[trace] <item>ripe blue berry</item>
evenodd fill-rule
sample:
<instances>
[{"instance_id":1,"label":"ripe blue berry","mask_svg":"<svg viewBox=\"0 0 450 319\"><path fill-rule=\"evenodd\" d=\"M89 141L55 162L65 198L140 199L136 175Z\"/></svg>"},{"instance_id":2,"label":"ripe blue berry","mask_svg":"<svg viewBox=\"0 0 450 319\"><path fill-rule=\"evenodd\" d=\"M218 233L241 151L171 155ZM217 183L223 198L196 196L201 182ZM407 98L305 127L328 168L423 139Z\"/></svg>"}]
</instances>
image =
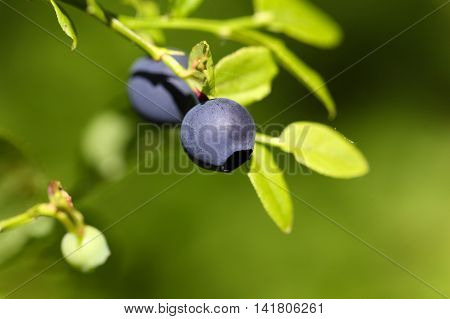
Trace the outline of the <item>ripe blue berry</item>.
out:
<instances>
[{"instance_id":1,"label":"ripe blue berry","mask_svg":"<svg viewBox=\"0 0 450 319\"><path fill-rule=\"evenodd\" d=\"M188 112L183 120L181 130L181 141L185 151L193 162L206 169L224 172L230 172L243 164L249 160L254 148L256 130L254 120L246 109L237 103L231 100L223 98L217 98L196 106Z\"/></svg>"},{"instance_id":2,"label":"ripe blue berry","mask_svg":"<svg viewBox=\"0 0 450 319\"><path fill-rule=\"evenodd\" d=\"M196 96L185 82L174 74L162 61L155 61L147 57L144 57L137 60L131 68L131 75L128 82L128 91L129 99L134 109L146 120L157 123L180 123L187 111L198 103ZM186 67L188 62L186 56L174 56L177 61Z\"/></svg>"}]
</instances>

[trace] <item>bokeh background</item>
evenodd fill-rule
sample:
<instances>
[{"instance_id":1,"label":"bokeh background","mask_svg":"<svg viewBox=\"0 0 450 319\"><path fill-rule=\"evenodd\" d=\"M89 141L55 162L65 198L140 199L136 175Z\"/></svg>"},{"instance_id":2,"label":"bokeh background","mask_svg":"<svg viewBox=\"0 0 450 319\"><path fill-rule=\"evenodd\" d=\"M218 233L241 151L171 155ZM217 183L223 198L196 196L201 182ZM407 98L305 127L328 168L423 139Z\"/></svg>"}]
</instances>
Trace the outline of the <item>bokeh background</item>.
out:
<instances>
[{"instance_id":1,"label":"bokeh background","mask_svg":"<svg viewBox=\"0 0 450 319\"><path fill-rule=\"evenodd\" d=\"M58 224L45 238L31 232L26 239L15 240L12 235L0 244L0 255L10 256L0 264L0 296L22 286L9 297L17 298L442 298L431 286L450 296L450 62L450 6L447 6L344 73L328 85L338 105L338 118L330 123L322 106L311 96L271 121L286 124L294 120L312 120L327 123L354 140L370 161L371 171L367 177L347 181L330 179L316 174L288 176L287 181L293 193L364 240L365 244L300 201L295 200L295 226L292 235L282 235L266 215L245 174L193 174L105 233L113 254L104 266L87 275L79 274L63 261L36 277L32 277L60 258L59 246L63 231ZM58 179L74 194L74 201L90 223L102 230L179 179L177 174L138 175L134 172L114 182L97 182L81 162L80 142L92 118L111 109L127 114L128 107L124 84L47 34L39 25L65 40L52 11L44 1L5 1L21 12L23 17L0 2L0 133L27 151L29 166L39 167L43 175L35 176L20 165L23 160L6 141L0 148L0 191L0 217L10 216L45 198L46 186L35 189L43 181ZM319 50L286 39L289 46L327 79L332 77L442 4L445 0L345 0L337 1L315 0L317 4L335 18L345 30L345 40L338 49ZM85 15L68 8L79 32L79 51L123 81L127 79L130 64L143 53L136 47ZM283 70L275 81L271 97L249 107L257 122L262 123L305 95L307 91ZM236 49L238 45L196 32L166 31L168 46L187 50L201 40L209 40L216 60ZM227 18L252 13L251 1L234 0L218 1L207 0L194 17ZM107 6L118 8L116 1L102 1ZM16 253L7 251L14 245L23 249ZM136 161L131 156L127 165L132 168ZM393 260L388 259L367 246L375 248ZM131 126L139 121L130 114Z\"/></svg>"}]
</instances>

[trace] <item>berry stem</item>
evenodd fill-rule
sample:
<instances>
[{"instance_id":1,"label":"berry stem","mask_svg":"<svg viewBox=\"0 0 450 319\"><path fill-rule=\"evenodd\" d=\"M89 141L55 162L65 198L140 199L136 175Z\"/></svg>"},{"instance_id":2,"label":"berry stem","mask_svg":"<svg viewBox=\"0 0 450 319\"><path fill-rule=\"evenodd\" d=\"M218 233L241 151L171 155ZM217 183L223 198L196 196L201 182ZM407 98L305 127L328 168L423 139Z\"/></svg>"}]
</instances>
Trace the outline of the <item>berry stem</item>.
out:
<instances>
[{"instance_id":1,"label":"berry stem","mask_svg":"<svg viewBox=\"0 0 450 319\"><path fill-rule=\"evenodd\" d=\"M163 17L152 19L145 19L127 16L120 16L119 20L129 27L134 30L151 28L172 29L181 29L201 31L215 34L223 38L233 38L233 32L241 29L252 28L258 28L268 24L272 21L272 17L270 14L260 13L252 16L242 17L225 20L219 20L195 18L173 18Z\"/></svg>"},{"instance_id":2,"label":"berry stem","mask_svg":"<svg viewBox=\"0 0 450 319\"><path fill-rule=\"evenodd\" d=\"M191 30L215 34L217 36L224 39L228 39L248 45L262 45L267 47L277 55L277 48L275 44L279 42L268 36L252 29L258 28L267 24L272 20L272 15L260 13L249 17L244 17L225 20L219 20L195 18L180 18L170 19L166 17L162 17L153 19L143 19L121 15L118 19L126 26L133 30L138 30L151 28L162 29Z\"/></svg>"},{"instance_id":3,"label":"berry stem","mask_svg":"<svg viewBox=\"0 0 450 319\"><path fill-rule=\"evenodd\" d=\"M233 29L256 28L264 27L270 24L273 20L273 15L269 13L260 12L254 14L251 16L247 16L241 17L220 21L219 22Z\"/></svg>"},{"instance_id":4,"label":"berry stem","mask_svg":"<svg viewBox=\"0 0 450 319\"><path fill-rule=\"evenodd\" d=\"M283 146L278 137L274 137L264 134L260 133L256 133L255 140L255 141L259 143L266 144L281 148Z\"/></svg>"},{"instance_id":5,"label":"berry stem","mask_svg":"<svg viewBox=\"0 0 450 319\"><path fill-rule=\"evenodd\" d=\"M54 205L45 203L46 204L39 204L32 207L23 213L7 219L0 221L0 233L4 231L12 229L29 223L35 220L39 217L45 216L46 217L51 217L56 218L57 209Z\"/></svg>"},{"instance_id":6,"label":"berry stem","mask_svg":"<svg viewBox=\"0 0 450 319\"><path fill-rule=\"evenodd\" d=\"M79 235L84 228L83 215L79 212L74 210L74 217L72 218L65 212L58 210L54 204L48 203L43 203L34 206L22 213L12 217L0 221L0 233L9 230L19 227L32 222L41 217L46 217L53 218L57 220L65 227L67 231Z\"/></svg>"},{"instance_id":7,"label":"berry stem","mask_svg":"<svg viewBox=\"0 0 450 319\"><path fill-rule=\"evenodd\" d=\"M66 213L58 211L58 212L55 213L53 217L56 219L65 227L68 232L77 233L77 230L81 228L81 227L74 225L73 221L72 221Z\"/></svg>"}]
</instances>

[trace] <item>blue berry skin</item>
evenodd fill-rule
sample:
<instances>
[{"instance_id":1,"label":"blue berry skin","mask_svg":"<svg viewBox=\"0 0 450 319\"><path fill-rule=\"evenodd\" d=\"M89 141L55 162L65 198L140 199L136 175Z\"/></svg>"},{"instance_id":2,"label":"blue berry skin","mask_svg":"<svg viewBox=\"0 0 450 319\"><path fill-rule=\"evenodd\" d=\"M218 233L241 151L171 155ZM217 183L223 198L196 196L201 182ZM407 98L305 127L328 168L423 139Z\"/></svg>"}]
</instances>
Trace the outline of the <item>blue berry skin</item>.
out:
<instances>
[{"instance_id":1,"label":"blue berry skin","mask_svg":"<svg viewBox=\"0 0 450 319\"><path fill-rule=\"evenodd\" d=\"M128 82L128 93L129 99L133 107L145 120L156 123L180 123L187 111L198 103L198 99L187 84L173 73L163 62L153 60L148 57L144 57L137 60L131 68L131 75ZM188 63L186 56L173 56L179 63L186 67Z\"/></svg>"},{"instance_id":2,"label":"blue berry skin","mask_svg":"<svg viewBox=\"0 0 450 319\"><path fill-rule=\"evenodd\" d=\"M183 120L181 128L181 141L184 149L192 161L203 168L223 172L230 172L237 168L249 160L253 151L255 141L256 129L254 121L249 112L239 104L231 100L223 98L217 98L198 105L191 109L186 115Z\"/></svg>"}]
</instances>

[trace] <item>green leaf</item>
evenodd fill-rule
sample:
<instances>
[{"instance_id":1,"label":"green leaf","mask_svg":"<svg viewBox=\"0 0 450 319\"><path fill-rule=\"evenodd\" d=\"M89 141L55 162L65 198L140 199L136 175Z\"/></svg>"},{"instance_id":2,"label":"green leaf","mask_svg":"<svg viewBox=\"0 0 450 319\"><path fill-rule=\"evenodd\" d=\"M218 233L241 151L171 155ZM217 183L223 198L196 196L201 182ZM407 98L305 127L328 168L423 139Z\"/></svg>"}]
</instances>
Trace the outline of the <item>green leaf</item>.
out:
<instances>
[{"instance_id":1,"label":"green leaf","mask_svg":"<svg viewBox=\"0 0 450 319\"><path fill-rule=\"evenodd\" d=\"M268 13L273 15L273 21L269 26L270 31L281 32L299 41L320 47L326 48L333 47L339 44L342 38L342 33L340 28L337 23L333 21L330 17L307 0L254 0L254 4L256 12L261 12Z\"/></svg>"},{"instance_id":2,"label":"green leaf","mask_svg":"<svg viewBox=\"0 0 450 319\"><path fill-rule=\"evenodd\" d=\"M307 87L323 104L327 110L330 120L336 117L336 109L334 101L329 92L325 82L321 76L313 69L311 68L286 47L283 45L279 46L276 54L285 68L289 71Z\"/></svg>"},{"instance_id":3,"label":"green leaf","mask_svg":"<svg viewBox=\"0 0 450 319\"><path fill-rule=\"evenodd\" d=\"M189 70L193 72L192 76L188 79L198 90L206 95L210 96L214 96L215 92L215 76L214 65L209 45L206 41L202 41L193 47L189 57Z\"/></svg>"},{"instance_id":4,"label":"green leaf","mask_svg":"<svg viewBox=\"0 0 450 319\"><path fill-rule=\"evenodd\" d=\"M81 146L82 154L85 161L99 173L99 175L108 180L116 180L122 177L126 171L126 150L133 133L133 129L127 118L118 113L111 111L107 111L95 117L88 125L82 137Z\"/></svg>"},{"instance_id":5,"label":"green leaf","mask_svg":"<svg viewBox=\"0 0 450 319\"><path fill-rule=\"evenodd\" d=\"M254 151L252 158L250 171L248 175L266 211L279 228L286 233L290 233L292 229L293 217L293 213L292 202L290 194L282 172L276 164L270 151L264 146L260 144L255 144Z\"/></svg>"},{"instance_id":6,"label":"green leaf","mask_svg":"<svg viewBox=\"0 0 450 319\"><path fill-rule=\"evenodd\" d=\"M369 171L368 163L362 154L353 143L335 130L327 126L318 123L308 122L295 122L286 127L279 138L280 147L285 151L293 153L297 161L317 172L324 175L336 178L352 178L364 175Z\"/></svg>"},{"instance_id":7,"label":"green leaf","mask_svg":"<svg viewBox=\"0 0 450 319\"><path fill-rule=\"evenodd\" d=\"M327 110L330 118L334 118L336 114L335 104L328 90L325 82L317 72L311 68L291 51L285 46L284 42L260 32L248 30L240 30L235 32L238 39L251 44L263 45L272 51L279 61L281 65L301 82L323 103Z\"/></svg>"},{"instance_id":8,"label":"green leaf","mask_svg":"<svg viewBox=\"0 0 450 319\"><path fill-rule=\"evenodd\" d=\"M104 264L110 255L111 254L105 236L97 229L91 226L84 226L84 233L81 239L73 233L67 233L64 237L61 243L61 247L62 253L67 262L73 267L83 272L88 272Z\"/></svg>"},{"instance_id":9,"label":"green leaf","mask_svg":"<svg viewBox=\"0 0 450 319\"><path fill-rule=\"evenodd\" d=\"M264 47L245 47L225 57L219 61L215 68L216 96L229 98L243 105L248 105L254 102L261 100L271 92L271 82L278 72L278 68L273 59L270 51Z\"/></svg>"},{"instance_id":10,"label":"green leaf","mask_svg":"<svg viewBox=\"0 0 450 319\"><path fill-rule=\"evenodd\" d=\"M97 2L96 0L86 0L87 8L88 9L86 9L89 14L98 18L102 21L105 22L107 22L107 18L105 13L101 7Z\"/></svg>"},{"instance_id":11,"label":"green leaf","mask_svg":"<svg viewBox=\"0 0 450 319\"><path fill-rule=\"evenodd\" d=\"M54 0L50 0L51 3L55 11L57 18L58 21L63 31L64 31L66 35L72 39L72 44L71 49L73 50L76 48L77 44L77 34L75 29L70 19L62 9L57 4Z\"/></svg>"},{"instance_id":12,"label":"green leaf","mask_svg":"<svg viewBox=\"0 0 450 319\"><path fill-rule=\"evenodd\" d=\"M172 0L171 11L170 15L173 17L185 17L189 15L193 12L202 4L203 0Z\"/></svg>"}]
</instances>

